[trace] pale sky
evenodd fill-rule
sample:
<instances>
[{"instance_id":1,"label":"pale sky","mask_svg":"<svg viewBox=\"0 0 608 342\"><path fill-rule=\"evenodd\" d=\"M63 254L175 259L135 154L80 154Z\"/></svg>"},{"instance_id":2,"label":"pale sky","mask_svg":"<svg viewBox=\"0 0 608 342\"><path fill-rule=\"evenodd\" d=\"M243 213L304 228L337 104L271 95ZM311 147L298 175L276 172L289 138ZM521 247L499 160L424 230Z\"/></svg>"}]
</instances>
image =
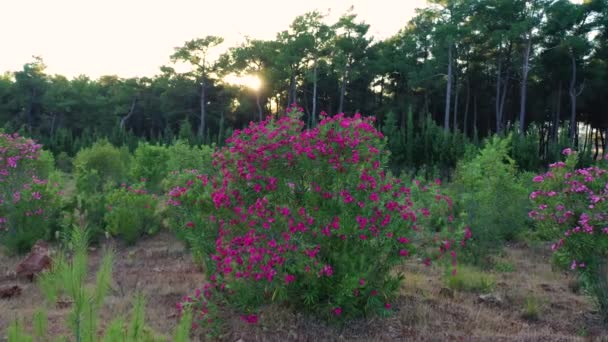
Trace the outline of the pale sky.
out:
<instances>
[{"instance_id":1,"label":"pale sky","mask_svg":"<svg viewBox=\"0 0 608 342\"><path fill-rule=\"evenodd\" d=\"M187 40L208 35L217 35L225 38L224 49L244 41L244 36L263 39L273 39L276 33L286 29L296 16L317 9L324 13L331 8L329 22L333 22L352 5L360 19L371 25L370 34L377 38L385 38L398 32L414 14L414 10L425 6L426 0L262 0L258 1L236 0L0 0L0 72L18 70L35 55L42 56L50 74L60 74L70 77L83 74L96 78L102 75L116 74L123 77L150 76L159 73L159 66L169 63L169 57L175 47L181 45Z\"/></svg>"}]
</instances>

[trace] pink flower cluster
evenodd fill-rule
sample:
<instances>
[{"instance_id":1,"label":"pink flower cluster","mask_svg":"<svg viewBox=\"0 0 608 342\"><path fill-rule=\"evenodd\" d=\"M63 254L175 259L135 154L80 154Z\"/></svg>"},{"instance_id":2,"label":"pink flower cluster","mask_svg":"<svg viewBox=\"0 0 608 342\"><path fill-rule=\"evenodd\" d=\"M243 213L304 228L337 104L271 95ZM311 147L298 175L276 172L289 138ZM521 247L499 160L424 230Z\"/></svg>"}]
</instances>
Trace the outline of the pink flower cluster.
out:
<instances>
[{"instance_id":1,"label":"pink flower cluster","mask_svg":"<svg viewBox=\"0 0 608 342\"><path fill-rule=\"evenodd\" d=\"M603 253L608 241L608 170L598 165L580 169L575 168L577 161L577 153L567 148L563 153L567 158L566 162L558 162L550 165L549 171L544 174L534 177L540 187L531 193L530 199L538 206L528 214L545 233L556 237L556 241L552 246L553 251L564 255L571 260L570 269L584 269L591 265L596 266L598 253Z\"/></svg>"},{"instance_id":2,"label":"pink flower cluster","mask_svg":"<svg viewBox=\"0 0 608 342\"><path fill-rule=\"evenodd\" d=\"M300 288L304 291L318 291L329 297L322 304L332 316L353 315L343 311L347 298L338 303L330 297L343 289L339 283L350 276L354 279L352 291L357 293L356 307L364 308L367 297L376 295L380 291L393 266L397 265L419 245L436 246L436 255L450 254L455 265L456 259L454 234L448 226L438 232L424 229L428 221L434 218L432 208L418 204L413 194L430 197L434 206L444 206L447 215L451 215L452 200L438 192L439 182L428 187L418 183L412 188L385 173L382 167L386 160L383 149L383 135L373 127L375 118L356 115L350 117L340 114L332 117L324 116L316 128L304 130L304 124L298 117L297 108L284 117L251 124L245 129L236 131L227 141L228 146L214 154L214 165L220 169L220 176L212 179L199 175L199 182L176 187L169 192L169 205L181 206L185 202L209 200L215 210L208 213L207 229L216 230L217 236L209 267L217 271L209 277L216 289L224 289L228 284L236 282L265 283L262 287L271 292L275 289ZM190 198L189 193L201 187L209 188L210 198ZM208 303L202 301L202 312L208 312ZM472 237L467 230L461 244ZM424 258L425 263L430 263L431 258ZM381 309L391 308L383 303ZM252 285L251 290L260 286Z\"/></svg>"}]
</instances>

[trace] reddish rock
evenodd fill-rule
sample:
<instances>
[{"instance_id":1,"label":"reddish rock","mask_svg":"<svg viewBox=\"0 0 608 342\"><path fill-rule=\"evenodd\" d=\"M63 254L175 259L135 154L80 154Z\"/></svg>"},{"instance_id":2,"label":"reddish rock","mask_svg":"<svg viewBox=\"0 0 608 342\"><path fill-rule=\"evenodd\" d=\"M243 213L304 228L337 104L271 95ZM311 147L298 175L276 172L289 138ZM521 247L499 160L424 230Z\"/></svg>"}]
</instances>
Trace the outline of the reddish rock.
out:
<instances>
[{"instance_id":1,"label":"reddish rock","mask_svg":"<svg viewBox=\"0 0 608 342\"><path fill-rule=\"evenodd\" d=\"M12 285L14 286L8 286L0 287L0 298L2 299L6 299L18 296L20 295L22 291L21 287L17 285Z\"/></svg>"},{"instance_id":2,"label":"reddish rock","mask_svg":"<svg viewBox=\"0 0 608 342\"><path fill-rule=\"evenodd\" d=\"M16 275L19 277L24 277L29 279L30 281L33 280L34 276L46 269L50 268L52 261L50 255L50 251L48 243L42 241L38 241L32 248L31 252L17 265L16 270Z\"/></svg>"}]
</instances>

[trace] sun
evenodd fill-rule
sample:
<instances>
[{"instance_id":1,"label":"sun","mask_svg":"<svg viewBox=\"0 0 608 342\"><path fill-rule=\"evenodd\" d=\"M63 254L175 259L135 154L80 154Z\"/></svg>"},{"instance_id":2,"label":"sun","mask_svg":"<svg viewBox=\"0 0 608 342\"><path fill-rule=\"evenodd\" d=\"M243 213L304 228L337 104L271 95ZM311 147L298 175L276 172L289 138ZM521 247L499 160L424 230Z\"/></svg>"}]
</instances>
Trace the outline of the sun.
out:
<instances>
[{"instance_id":1,"label":"sun","mask_svg":"<svg viewBox=\"0 0 608 342\"><path fill-rule=\"evenodd\" d=\"M224 77L224 82L234 85L243 86L251 89L255 91L260 90L262 83L259 77L255 75L243 75L241 76L233 74Z\"/></svg>"}]
</instances>

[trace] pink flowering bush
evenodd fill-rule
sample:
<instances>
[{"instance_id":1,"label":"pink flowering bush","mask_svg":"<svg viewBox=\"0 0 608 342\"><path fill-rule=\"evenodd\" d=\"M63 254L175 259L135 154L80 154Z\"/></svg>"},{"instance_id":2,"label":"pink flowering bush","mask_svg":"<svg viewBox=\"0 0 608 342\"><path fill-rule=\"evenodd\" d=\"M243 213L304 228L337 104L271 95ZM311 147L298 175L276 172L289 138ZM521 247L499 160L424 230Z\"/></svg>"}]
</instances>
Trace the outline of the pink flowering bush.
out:
<instances>
[{"instance_id":1,"label":"pink flowering bush","mask_svg":"<svg viewBox=\"0 0 608 342\"><path fill-rule=\"evenodd\" d=\"M23 138L16 134L0 134L0 241L11 253L21 253L29 250L38 239L49 239L57 227L60 210L60 205L57 187L37 178L39 166L44 163L39 162L41 145L37 144L32 140Z\"/></svg>"},{"instance_id":2,"label":"pink flowering bush","mask_svg":"<svg viewBox=\"0 0 608 342\"><path fill-rule=\"evenodd\" d=\"M535 220L540 233L555 240L552 246L557 263L578 273L589 291L598 301L601 310L608 318L608 180L608 170L605 164L580 169L576 169L578 154L568 148L562 152L567 156L566 161L551 164L548 172L534 177L533 181L538 188L529 196L536 207L528 215Z\"/></svg>"},{"instance_id":3,"label":"pink flowering bush","mask_svg":"<svg viewBox=\"0 0 608 342\"><path fill-rule=\"evenodd\" d=\"M203 235L215 243L204 246L210 283L179 305L196 306L203 322L209 322L223 299L245 313L242 318L249 323L257 322L256 309L261 305L274 301L290 305L299 310L307 310L327 319L340 321L372 314L388 314L403 276L392 271L415 253L426 264L446 254L454 264L456 256L453 247L461 243L464 232L456 232L449 225L450 200L439 192L438 185L406 184L383 171L387 160L383 136L373 126L374 118L336 116L324 118L315 129L304 130L299 111L293 107L284 118L266 120L236 132L227 141L227 146L215 154L214 162L220 170L219 178L195 175L169 192L169 206L189 208L197 213L181 215L180 229Z\"/></svg>"}]
</instances>

